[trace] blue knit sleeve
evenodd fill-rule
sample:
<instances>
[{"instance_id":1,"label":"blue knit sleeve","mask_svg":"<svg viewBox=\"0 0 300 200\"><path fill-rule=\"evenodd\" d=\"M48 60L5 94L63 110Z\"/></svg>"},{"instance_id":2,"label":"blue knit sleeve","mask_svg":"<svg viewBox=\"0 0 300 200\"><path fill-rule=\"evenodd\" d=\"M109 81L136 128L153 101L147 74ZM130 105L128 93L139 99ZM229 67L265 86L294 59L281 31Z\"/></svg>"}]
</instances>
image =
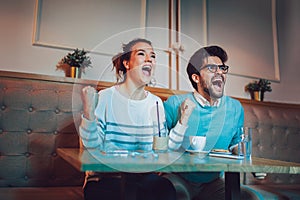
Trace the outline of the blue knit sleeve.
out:
<instances>
[{"instance_id":1,"label":"blue knit sleeve","mask_svg":"<svg viewBox=\"0 0 300 200\"><path fill-rule=\"evenodd\" d=\"M166 116L167 125L169 130L173 128L176 124L179 118L179 107L180 103L178 97L176 96L170 96L164 103L165 112Z\"/></svg>"},{"instance_id":2,"label":"blue knit sleeve","mask_svg":"<svg viewBox=\"0 0 300 200\"><path fill-rule=\"evenodd\" d=\"M237 121L235 128L236 131L235 131L234 135L230 144L230 148L231 147L235 145L239 143L238 142L240 141L240 132L239 134L240 127L243 127L244 123L244 110L240 102L236 100L235 99L235 103L234 106L236 111L235 118L236 123Z\"/></svg>"}]
</instances>

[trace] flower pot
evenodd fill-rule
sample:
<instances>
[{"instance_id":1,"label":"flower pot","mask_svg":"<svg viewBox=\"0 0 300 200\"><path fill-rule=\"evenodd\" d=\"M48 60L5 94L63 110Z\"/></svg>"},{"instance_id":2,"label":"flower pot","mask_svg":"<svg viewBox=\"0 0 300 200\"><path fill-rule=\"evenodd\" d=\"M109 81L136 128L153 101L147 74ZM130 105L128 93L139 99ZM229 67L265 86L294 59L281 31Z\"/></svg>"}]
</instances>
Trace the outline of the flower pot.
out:
<instances>
[{"instance_id":1,"label":"flower pot","mask_svg":"<svg viewBox=\"0 0 300 200\"><path fill-rule=\"evenodd\" d=\"M254 91L254 100L258 101L262 100L260 98L260 93L262 92L258 91Z\"/></svg>"},{"instance_id":2,"label":"flower pot","mask_svg":"<svg viewBox=\"0 0 300 200\"><path fill-rule=\"evenodd\" d=\"M70 77L75 78L81 78L81 75L82 71L80 67L71 66L70 69Z\"/></svg>"},{"instance_id":3,"label":"flower pot","mask_svg":"<svg viewBox=\"0 0 300 200\"><path fill-rule=\"evenodd\" d=\"M261 101L261 91L251 91L250 94L252 100Z\"/></svg>"},{"instance_id":4,"label":"flower pot","mask_svg":"<svg viewBox=\"0 0 300 200\"><path fill-rule=\"evenodd\" d=\"M264 91L261 91L260 94L260 101L263 101L264 99Z\"/></svg>"},{"instance_id":5,"label":"flower pot","mask_svg":"<svg viewBox=\"0 0 300 200\"><path fill-rule=\"evenodd\" d=\"M264 91L253 91L249 94L251 95L251 99L254 100L259 101L263 101L264 99Z\"/></svg>"}]
</instances>

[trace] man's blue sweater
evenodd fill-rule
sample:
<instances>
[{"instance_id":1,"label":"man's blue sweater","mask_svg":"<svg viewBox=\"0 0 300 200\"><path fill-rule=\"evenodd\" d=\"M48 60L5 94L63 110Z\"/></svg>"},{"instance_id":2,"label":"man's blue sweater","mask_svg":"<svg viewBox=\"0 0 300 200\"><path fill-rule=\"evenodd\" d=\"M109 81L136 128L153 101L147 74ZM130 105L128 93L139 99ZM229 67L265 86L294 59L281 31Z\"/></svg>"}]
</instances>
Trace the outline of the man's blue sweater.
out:
<instances>
[{"instance_id":1,"label":"man's blue sweater","mask_svg":"<svg viewBox=\"0 0 300 200\"><path fill-rule=\"evenodd\" d=\"M169 129L174 128L180 118L180 104L187 98L191 99L196 105L196 106L191 115L188 122L188 126L184 134L183 145L188 140L188 136L193 135L206 136L206 145L204 150L209 151L212 149L230 149L238 143L239 139L239 134L238 132L239 128L243 126L244 122L244 111L242 106L239 101L227 96L223 96L219 105L211 107L209 106L202 107L196 100L192 92L181 95L175 95L168 98L164 103L167 124ZM198 172L196 173L181 173L179 174L189 181L199 183L209 182L219 177L221 173L205 172ZM183 148L187 148L185 145Z\"/></svg>"}]
</instances>

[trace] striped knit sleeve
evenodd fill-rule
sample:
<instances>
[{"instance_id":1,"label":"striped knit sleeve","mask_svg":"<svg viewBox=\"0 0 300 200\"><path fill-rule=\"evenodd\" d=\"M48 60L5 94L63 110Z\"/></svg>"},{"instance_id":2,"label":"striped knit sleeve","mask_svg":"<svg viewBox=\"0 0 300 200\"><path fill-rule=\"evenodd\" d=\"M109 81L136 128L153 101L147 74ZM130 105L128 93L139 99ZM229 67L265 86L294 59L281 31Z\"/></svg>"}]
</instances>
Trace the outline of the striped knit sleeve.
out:
<instances>
[{"instance_id":1,"label":"striped knit sleeve","mask_svg":"<svg viewBox=\"0 0 300 200\"><path fill-rule=\"evenodd\" d=\"M96 120L92 121L89 120L84 117L84 115L81 116L81 123L79 127L79 131L82 142L85 148L92 148L103 149L104 134L106 127L105 116L106 110L107 100L111 99L110 91L112 91L109 89L105 89L107 90L102 90L99 92L98 101L97 105L95 109Z\"/></svg>"},{"instance_id":2,"label":"striped knit sleeve","mask_svg":"<svg viewBox=\"0 0 300 200\"><path fill-rule=\"evenodd\" d=\"M169 137L169 149L174 150L175 150L179 149L182 143L187 126L185 126L177 122L176 126L170 130Z\"/></svg>"},{"instance_id":3,"label":"striped knit sleeve","mask_svg":"<svg viewBox=\"0 0 300 200\"><path fill-rule=\"evenodd\" d=\"M102 129L100 128L102 127L96 124L101 124L96 121L97 120L91 121L87 120L82 114L81 119L82 119L79 128L80 137L85 148L97 148L102 149L103 139L104 141L103 134L104 136Z\"/></svg>"}]
</instances>

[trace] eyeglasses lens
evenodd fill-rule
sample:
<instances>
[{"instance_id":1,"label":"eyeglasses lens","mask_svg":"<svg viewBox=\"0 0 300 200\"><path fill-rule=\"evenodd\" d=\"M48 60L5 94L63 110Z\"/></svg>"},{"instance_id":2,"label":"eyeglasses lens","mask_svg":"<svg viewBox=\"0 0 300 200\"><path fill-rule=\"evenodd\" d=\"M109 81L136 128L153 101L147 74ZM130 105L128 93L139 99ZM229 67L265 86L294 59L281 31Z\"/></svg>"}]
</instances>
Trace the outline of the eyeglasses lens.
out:
<instances>
[{"instance_id":1,"label":"eyeglasses lens","mask_svg":"<svg viewBox=\"0 0 300 200\"><path fill-rule=\"evenodd\" d=\"M222 72L224 74L226 74L228 72L228 68L230 68L226 65L209 65L205 66L207 67L209 71L213 73L217 72L218 67Z\"/></svg>"}]
</instances>

